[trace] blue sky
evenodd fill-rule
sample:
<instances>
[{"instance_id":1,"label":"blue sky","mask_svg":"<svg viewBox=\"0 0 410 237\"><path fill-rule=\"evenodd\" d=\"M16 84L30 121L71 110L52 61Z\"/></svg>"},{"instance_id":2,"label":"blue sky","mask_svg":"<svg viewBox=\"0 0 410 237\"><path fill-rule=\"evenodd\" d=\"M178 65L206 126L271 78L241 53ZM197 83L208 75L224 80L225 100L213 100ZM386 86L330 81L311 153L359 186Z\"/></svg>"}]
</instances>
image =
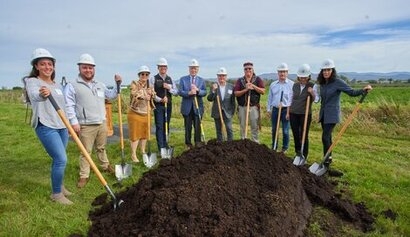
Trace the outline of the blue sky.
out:
<instances>
[{"instance_id":1,"label":"blue sky","mask_svg":"<svg viewBox=\"0 0 410 237\"><path fill-rule=\"evenodd\" d=\"M376 72L410 71L410 17L408 9L408 1L400 0L382 1L372 0L352 1L318 0L314 1L298 0L291 1L279 0L232 1L220 0L185 0L163 1L158 0L144 1L123 0L119 1L97 0L82 1L20 0L12 1L0 0L0 87L21 86L20 78L28 73L31 68L29 63L33 50L40 47L48 49L57 59L56 72L58 81L63 75L70 81L79 74L76 63L81 53L90 53L96 60L96 78L109 85L113 85L113 75L118 72L123 76L124 84L129 84L135 78L139 66L148 65L153 73L157 73L155 65L160 56L168 59L170 76L177 79L188 73L188 62L195 57L201 65L199 75L208 78L214 77L219 67L226 67L230 78L242 76L242 62L253 61L257 74L275 72L276 66L282 62L289 63L291 73L295 73L299 65L306 63L311 65L313 72L318 72L322 61L327 58L333 58L339 71Z\"/></svg>"}]
</instances>

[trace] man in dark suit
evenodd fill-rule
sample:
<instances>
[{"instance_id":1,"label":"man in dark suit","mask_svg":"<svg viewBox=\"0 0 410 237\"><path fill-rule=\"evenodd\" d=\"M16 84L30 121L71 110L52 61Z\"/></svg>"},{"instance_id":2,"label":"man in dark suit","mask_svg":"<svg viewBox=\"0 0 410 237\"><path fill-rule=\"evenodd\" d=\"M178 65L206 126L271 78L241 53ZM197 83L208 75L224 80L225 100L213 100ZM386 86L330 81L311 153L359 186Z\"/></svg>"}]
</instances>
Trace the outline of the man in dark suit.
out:
<instances>
[{"instance_id":1,"label":"man in dark suit","mask_svg":"<svg viewBox=\"0 0 410 237\"><path fill-rule=\"evenodd\" d=\"M235 95L233 93L234 89L233 85L227 82L227 72L225 68L221 67L217 73L217 83L214 83L211 87L210 93L208 94L207 99L209 101L213 101L211 115L214 119L217 137L217 141L223 141L227 139L228 141L232 141L233 139L232 118L234 114L236 105L235 99ZM222 136L222 121L225 126L227 137ZM222 114L222 119L220 118Z\"/></svg>"},{"instance_id":2,"label":"man in dark suit","mask_svg":"<svg viewBox=\"0 0 410 237\"><path fill-rule=\"evenodd\" d=\"M201 139L201 135L205 131L201 131L201 127L200 125L204 110L202 97L206 96L206 88L204 79L198 76L199 68L199 64L196 59L192 59L189 68L189 75L184 76L180 78L179 87L179 94L182 98L181 107L181 113L184 117L185 135L185 143L188 148L192 148L191 136L192 130L192 125L194 128L194 139L195 145L201 144L205 138Z\"/></svg>"}]
</instances>

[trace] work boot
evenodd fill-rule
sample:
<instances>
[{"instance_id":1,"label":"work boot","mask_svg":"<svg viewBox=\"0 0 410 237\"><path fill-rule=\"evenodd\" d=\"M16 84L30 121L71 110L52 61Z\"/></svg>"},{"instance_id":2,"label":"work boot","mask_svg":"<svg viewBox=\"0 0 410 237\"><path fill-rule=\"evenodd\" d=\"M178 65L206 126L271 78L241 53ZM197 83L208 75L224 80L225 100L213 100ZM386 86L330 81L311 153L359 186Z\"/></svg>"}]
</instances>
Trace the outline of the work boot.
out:
<instances>
[{"instance_id":1,"label":"work boot","mask_svg":"<svg viewBox=\"0 0 410 237\"><path fill-rule=\"evenodd\" d=\"M70 205L74 203L68 199L64 196L62 192L61 193L53 194L52 193L50 197L52 201L62 204L66 205Z\"/></svg>"},{"instance_id":2,"label":"work boot","mask_svg":"<svg viewBox=\"0 0 410 237\"><path fill-rule=\"evenodd\" d=\"M108 165L107 168L103 169L103 172L111 174L114 174L115 172L114 168L110 165Z\"/></svg>"},{"instance_id":3,"label":"work boot","mask_svg":"<svg viewBox=\"0 0 410 237\"><path fill-rule=\"evenodd\" d=\"M63 195L67 197L67 196L71 196L73 193L66 189L64 185L62 185L61 188Z\"/></svg>"},{"instance_id":4,"label":"work boot","mask_svg":"<svg viewBox=\"0 0 410 237\"><path fill-rule=\"evenodd\" d=\"M83 188L87 183L88 181L88 178L80 178L77 184L78 189L79 188Z\"/></svg>"}]
</instances>

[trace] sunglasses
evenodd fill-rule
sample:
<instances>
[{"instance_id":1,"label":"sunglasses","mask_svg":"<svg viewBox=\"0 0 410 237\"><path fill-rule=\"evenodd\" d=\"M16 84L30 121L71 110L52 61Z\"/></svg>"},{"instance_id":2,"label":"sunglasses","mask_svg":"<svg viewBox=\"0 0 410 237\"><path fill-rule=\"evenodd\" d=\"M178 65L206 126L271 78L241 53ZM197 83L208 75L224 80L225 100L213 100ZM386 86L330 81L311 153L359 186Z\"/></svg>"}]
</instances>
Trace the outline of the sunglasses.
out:
<instances>
[{"instance_id":1,"label":"sunglasses","mask_svg":"<svg viewBox=\"0 0 410 237\"><path fill-rule=\"evenodd\" d=\"M149 73L140 73L141 76L149 76Z\"/></svg>"},{"instance_id":2,"label":"sunglasses","mask_svg":"<svg viewBox=\"0 0 410 237\"><path fill-rule=\"evenodd\" d=\"M245 71L252 70L252 68L244 68Z\"/></svg>"}]
</instances>

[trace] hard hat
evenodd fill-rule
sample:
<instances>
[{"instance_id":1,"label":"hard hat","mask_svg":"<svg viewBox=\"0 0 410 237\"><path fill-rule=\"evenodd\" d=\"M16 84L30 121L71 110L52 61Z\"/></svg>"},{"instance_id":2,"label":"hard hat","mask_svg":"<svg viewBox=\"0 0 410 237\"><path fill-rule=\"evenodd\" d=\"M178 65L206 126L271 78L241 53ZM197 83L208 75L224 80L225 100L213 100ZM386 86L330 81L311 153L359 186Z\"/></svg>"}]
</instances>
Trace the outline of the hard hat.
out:
<instances>
[{"instance_id":1,"label":"hard hat","mask_svg":"<svg viewBox=\"0 0 410 237\"><path fill-rule=\"evenodd\" d=\"M164 58L160 58L158 61L157 66L168 66L167 60Z\"/></svg>"},{"instance_id":2,"label":"hard hat","mask_svg":"<svg viewBox=\"0 0 410 237\"><path fill-rule=\"evenodd\" d=\"M321 69L330 69L335 68L335 65L333 60L331 59L326 59L322 64Z\"/></svg>"},{"instance_id":3,"label":"hard hat","mask_svg":"<svg viewBox=\"0 0 410 237\"><path fill-rule=\"evenodd\" d=\"M146 66L144 65L140 67L138 71L138 75L139 74L143 72L147 72L150 73L150 69Z\"/></svg>"},{"instance_id":4,"label":"hard hat","mask_svg":"<svg viewBox=\"0 0 410 237\"><path fill-rule=\"evenodd\" d=\"M299 77L309 77L311 75L310 66L307 64L303 64L298 68L297 75Z\"/></svg>"},{"instance_id":5,"label":"hard hat","mask_svg":"<svg viewBox=\"0 0 410 237\"><path fill-rule=\"evenodd\" d=\"M196 59L192 59L190 63L189 67L199 67L199 64L197 60Z\"/></svg>"},{"instance_id":6,"label":"hard hat","mask_svg":"<svg viewBox=\"0 0 410 237\"><path fill-rule=\"evenodd\" d=\"M227 71L226 68L222 67L218 69L220 70L217 71L217 75L227 75Z\"/></svg>"},{"instance_id":7,"label":"hard hat","mask_svg":"<svg viewBox=\"0 0 410 237\"><path fill-rule=\"evenodd\" d=\"M282 63L277 67L277 71L288 71L288 65L286 63Z\"/></svg>"},{"instance_id":8,"label":"hard hat","mask_svg":"<svg viewBox=\"0 0 410 237\"><path fill-rule=\"evenodd\" d=\"M48 58L52 60L55 63L56 60L55 59L48 50L47 50L43 48L38 48L34 50L32 54L31 65L34 65L34 63L37 59L44 58Z\"/></svg>"},{"instance_id":9,"label":"hard hat","mask_svg":"<svg viewBox=\"0 0 410 237\"><path fill-rule=\"evenodd\" d=\"M82 54L80 57L78 62L77 65L84 64L92 65L95 66L95 62L93 57L89 54Z\"/></svg>"}]
</instances>

